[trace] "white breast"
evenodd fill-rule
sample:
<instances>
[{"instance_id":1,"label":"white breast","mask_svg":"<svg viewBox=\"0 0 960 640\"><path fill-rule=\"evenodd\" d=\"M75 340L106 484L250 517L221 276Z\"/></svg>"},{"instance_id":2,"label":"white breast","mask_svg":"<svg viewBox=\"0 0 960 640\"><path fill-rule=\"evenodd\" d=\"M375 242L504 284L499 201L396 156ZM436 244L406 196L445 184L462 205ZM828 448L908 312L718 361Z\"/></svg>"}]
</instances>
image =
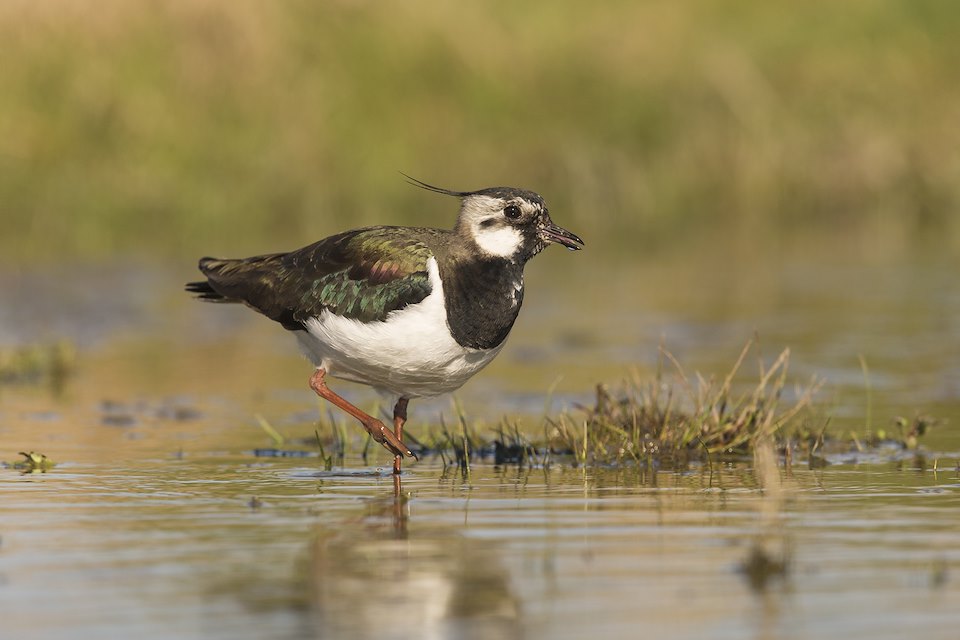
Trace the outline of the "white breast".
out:
<instances>
[{"instance_id":1,"label":"white breast","mask_svg":"<svg viewBox=\"0 0 960 640\"><path fill-rule=\"evenodd\" d=\"M366 323L338 316L326 310L305 323L307 331L296 334L303 350L315 365L323 368L332 376L370 385L382 392L409 398L439 395L456 390L494 358L504 343L489 351L461 347L452 337L448 328L443 289L436 260L432 256L427 265L432 291L422 302L388 314L386 320Z\"/></svg>"}]
</instances>

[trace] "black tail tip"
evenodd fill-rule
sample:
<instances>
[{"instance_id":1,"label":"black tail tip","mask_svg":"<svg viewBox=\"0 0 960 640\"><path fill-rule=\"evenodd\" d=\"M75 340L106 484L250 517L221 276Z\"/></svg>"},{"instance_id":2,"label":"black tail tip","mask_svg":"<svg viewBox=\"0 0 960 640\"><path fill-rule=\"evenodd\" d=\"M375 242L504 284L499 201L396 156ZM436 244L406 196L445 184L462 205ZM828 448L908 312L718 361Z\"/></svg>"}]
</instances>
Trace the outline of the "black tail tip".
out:
<instances>
[{"instance_id":1,"label":"black tail tip","mask_svg":"<svg viewBox=\"0 0 960 640\"><path fill-rule=\"evenodd\" d=\"M224 300L224 297L213 289L207 281L186 282L184 289L188 292L195 294L198 299L212 301L220 301Z\"/></svg>"},{"instance_id":2,"label":"black tail tip","mask_svg":"<svg viewBox=\"0 0 960 640\"><path fill-rule=\"evenodd\" d=\"M214 292L208 281L196 281L186 283L184 289L188 292L200 294L210 293Z\"/></svg>"}]
</instances>

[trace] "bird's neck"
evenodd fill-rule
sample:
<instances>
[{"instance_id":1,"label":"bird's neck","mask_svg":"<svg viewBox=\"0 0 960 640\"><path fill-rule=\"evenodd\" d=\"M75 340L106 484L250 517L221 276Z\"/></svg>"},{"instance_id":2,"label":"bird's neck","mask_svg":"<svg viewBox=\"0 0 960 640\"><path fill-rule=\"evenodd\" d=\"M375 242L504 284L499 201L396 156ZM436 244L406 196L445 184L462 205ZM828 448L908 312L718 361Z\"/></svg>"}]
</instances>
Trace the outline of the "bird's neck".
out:
<instances>
[{"instance_id":1,"label":"bird's neck","mask_svg":"<svg viewBox=\"0 0 960 640\"><path fill-rule=\"evenodd\" d=\"M489 349L499 346L507 337L519 312L523 297L523 264L503 258L480 256L457 252L437 261L443 288L448 326L454 338L461 346L478 349Z\"/></svg>"}]
</instances>

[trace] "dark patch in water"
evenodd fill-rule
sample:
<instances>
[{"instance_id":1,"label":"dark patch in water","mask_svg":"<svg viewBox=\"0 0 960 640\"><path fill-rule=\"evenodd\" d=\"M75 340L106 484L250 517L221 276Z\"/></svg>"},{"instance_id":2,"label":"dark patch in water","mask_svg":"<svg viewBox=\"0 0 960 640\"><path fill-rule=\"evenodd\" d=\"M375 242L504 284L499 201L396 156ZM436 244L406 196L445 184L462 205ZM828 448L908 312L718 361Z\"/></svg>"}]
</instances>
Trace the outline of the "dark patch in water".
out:
<instances>
[{"instance_id":1,"label":"dark patch in water","mask_svg":"<svg viewBox=\"0 0 960 640\"><path fill-rule=\"evenodd\" d=\"M252 451L254 457L277 458L302 458L317 457L317 453L308 451L298 450L289 450L273 448L259 448Z\"/></svg>"}]
</instances>

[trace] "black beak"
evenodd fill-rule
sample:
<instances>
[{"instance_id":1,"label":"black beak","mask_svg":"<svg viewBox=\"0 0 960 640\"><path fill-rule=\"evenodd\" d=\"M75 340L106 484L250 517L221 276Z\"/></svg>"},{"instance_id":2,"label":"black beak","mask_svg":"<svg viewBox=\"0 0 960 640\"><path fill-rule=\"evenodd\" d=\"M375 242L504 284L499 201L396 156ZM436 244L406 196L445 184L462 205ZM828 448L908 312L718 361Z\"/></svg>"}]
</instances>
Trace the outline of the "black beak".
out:
<instances>
[{"instance_id":1,"label":"black beak","mask_svg":"<svg viewBox=\"0 0 960 640\"><path fill-rule=\"evenodd\" d=\"M555 243L560 244L571 250L581 250L584 246L582 239L575 234L557 225L549 220L539 231L540 238L549 243Z\"/></svg>"}]
</instances>

